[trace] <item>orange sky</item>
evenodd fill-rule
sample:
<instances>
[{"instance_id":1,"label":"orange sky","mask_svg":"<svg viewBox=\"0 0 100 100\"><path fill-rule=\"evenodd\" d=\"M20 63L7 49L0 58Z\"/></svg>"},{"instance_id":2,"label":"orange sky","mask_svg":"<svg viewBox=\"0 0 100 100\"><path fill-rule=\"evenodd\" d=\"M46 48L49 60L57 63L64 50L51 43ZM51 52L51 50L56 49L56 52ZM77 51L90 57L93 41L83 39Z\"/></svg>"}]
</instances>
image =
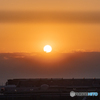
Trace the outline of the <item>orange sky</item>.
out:
<instances>
[{"instance_id":1,"label":"orange sky","mask_svg":"<svg viewBox=\"0 0 100 100\"><path fill-rule=\"evenodd\" d=\"M61 10L68 11L79 11L77 10L84 11L100 11L100 1L98 0L8 0L10 1L6 0L0 0L0 10L26 10L24 11L29 10L44 10L46 11L51 10L55 11L53 10L59 11L59 10L63 11Z\"/></svg>"},{"instance_id":2,"label":"orange sky","mask_svg":"<svg viewBox=\"0 0 100 100\"><path fill-rule=\"evenodd\" d=\"M1 0L0 3L0 52L42 52L43 48L44 45L48 44L52 46L54 52L62 52L81 51L100 51L100 1L98 0L74 0L45 0L36 0L38 1L32 0ZM69 14L72 13L71 15Z\"/></svg>"}]
</instances>

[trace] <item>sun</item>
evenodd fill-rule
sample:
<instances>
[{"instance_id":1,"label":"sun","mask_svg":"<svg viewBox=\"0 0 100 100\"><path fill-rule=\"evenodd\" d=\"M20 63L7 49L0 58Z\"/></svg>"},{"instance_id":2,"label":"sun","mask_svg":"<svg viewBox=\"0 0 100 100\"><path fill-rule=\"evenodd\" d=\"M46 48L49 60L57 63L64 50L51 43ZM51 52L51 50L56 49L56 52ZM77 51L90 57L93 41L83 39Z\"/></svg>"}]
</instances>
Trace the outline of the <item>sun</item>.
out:
<instances>
[{"instance_id":1,"label":"sun","mask_svg":"<svg viewBox=\"0 0 100 100\"><path fill-rule=\"evenodd\" d=\"M52 51L52 47L49 45L45 45L43 49L46 53L48 53Z\"/></svg>"}]
</instances>

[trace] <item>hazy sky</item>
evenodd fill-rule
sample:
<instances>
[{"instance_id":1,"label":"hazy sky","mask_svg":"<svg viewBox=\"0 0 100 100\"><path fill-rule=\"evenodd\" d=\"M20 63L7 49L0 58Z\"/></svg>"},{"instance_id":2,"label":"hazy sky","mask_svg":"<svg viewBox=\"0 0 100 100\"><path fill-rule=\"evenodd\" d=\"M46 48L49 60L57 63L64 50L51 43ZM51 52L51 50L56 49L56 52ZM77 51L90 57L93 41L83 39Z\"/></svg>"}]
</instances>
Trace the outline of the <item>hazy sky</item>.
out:
<instances>
[{"instance_id":1,"label":"hazy sky","mask_svg":"<svg viewBox=\"0 0 100 100\"><path fill-rule=\"evenodd\" d=\"M23 78L95 78L100 78L100 53L98 52L81 52L77 52L75 53L59 53L55 54L54 53L55 57L51 54L49 55L45 54L34 53L36 54L22 53L0 53L0 84L1 86L2 82L4 83L8 80L6 79L11 79L18 78L16 79Z\"/></svg>"},{"instance_id":2,"label":"hazy sky","mask_svg":"<svg viewBox=\"0 0 100 100\"><path fill-rule=\"evenodd\" d=\"M57 77L70 78L75 77L73 78L86 77L86 78L97 77L97 79L100 75L100 21L100 0L0 0L0 82L5 82L7 79L12 78L20 78L53 77L51 78ZM47 53L41 53L39 52L43 52L43 47L47 44L48 44L52 46L52 51L53 53L45 54ZM13 53L15 52L35 52L30 54L28 53ZM12 53L2 53L4 52L14 52ZM63 53L65 52L72 52L70 53ZM95 51L99 51L99 52L93 52Z\"/></svg>"},{"instance_id":3,"label":"hazy sky","mask_svg":"<svg viewBox=\"0 0 100 100\"><path fill-rule=\"evenodd\" d=\"M43 50L43 46L47 44L51 45L53 49L53 51L61 52L82 51L100 51L100 1L98 0L0 0L0 52L42 52Z\"/></svg>"},{"instance_id":4,"label":"hazy sky","mask_svg":"<svg viewBox=\"0 0 100 100\"><path fill-rule=\"evenodd\" d=\"M61 10L72 11L70 10L75 11L75 10L78 11L100 11L100 1L98 0L8 0L10 1L6 0L0 0L0 10L57 10L57 11Z\"/></svg>"}]
</instances>

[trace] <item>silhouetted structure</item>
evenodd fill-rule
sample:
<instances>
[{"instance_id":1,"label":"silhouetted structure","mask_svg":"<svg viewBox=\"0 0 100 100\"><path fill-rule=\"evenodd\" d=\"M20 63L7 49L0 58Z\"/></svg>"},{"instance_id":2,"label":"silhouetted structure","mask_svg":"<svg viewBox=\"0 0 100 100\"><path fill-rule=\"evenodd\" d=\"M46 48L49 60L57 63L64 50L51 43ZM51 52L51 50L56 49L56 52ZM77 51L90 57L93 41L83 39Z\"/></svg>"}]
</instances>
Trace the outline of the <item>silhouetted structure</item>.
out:
<instances>
[{"instance_id":1,"label":"silhouetted structure","mask_svg":"<svg viewBox=\"0 0 100 100\"><path fill-rule=\"evenodd\" d=\"M51 100L53 99L58 100L82 100L84 98L84 100L98 100L100 99L99 96L95 97L85 97L87 98L81 97L76 96L74 97L70 97L70 93L71 91L80 92L98 92L99 94L100 90L100 79L73 79L75 78L71 79L56 79L50 78L52 79L45 78L47 79L43 79L39 78L41 79L9 79L6 83L6 85L2 87L0 93L1 91L0 100L11 100L11 98L13 98L12 100L23 100L21 99L26 100L30 99L33 100L48 100L46 99Z\"/></svg>"}]
</instances>

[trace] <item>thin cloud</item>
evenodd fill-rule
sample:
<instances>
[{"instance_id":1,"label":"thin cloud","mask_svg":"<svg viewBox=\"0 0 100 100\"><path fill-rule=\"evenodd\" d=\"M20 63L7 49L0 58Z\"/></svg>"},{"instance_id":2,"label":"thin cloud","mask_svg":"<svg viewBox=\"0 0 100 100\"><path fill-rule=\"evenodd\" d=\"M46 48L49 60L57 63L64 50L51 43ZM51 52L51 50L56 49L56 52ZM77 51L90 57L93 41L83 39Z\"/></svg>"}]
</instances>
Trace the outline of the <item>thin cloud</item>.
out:
<instances>
[{"instance_id":1,"label":"thin cloud","mask_svg":"<svg viewBox=\"0 0 100 100\"><path fill-rule=\"evenodd\" d=\"M8 60L10 58L7 57L3 57L4 60Z\"/></svg>"},{"instance_id":2,"label":"thin cloud","mask_svg":"<svg viewBox=\"0 0 100 100\"><path fill-rule=\"evenodd\" d=\"M100 23L100 12L8 12L0 11L0 22L3 23L24 23L28 22L33 23L35 22L40 23Z\"/></svg>"},{"instance_id":3,"label":"thin cloud","mask_svg":"<svg viewBox=\"0 0 100 100\"><path fill-rule=\"evenodd\" d=\"M37 57L36 56L30 57L30 55L26 54L25 58L22 59L18 58L16 59L13 57L17 56L21 57L22 54L12 53L0 53L0 77L1 81L6 80L10 78L28 78L33 77L31 78L42 77L49 77L53 78L55 77L72 78L72 77L76 78L85 77L85 78L90 77L94 77L98 78L100 75L100 52L77 52L73 53L61 53L61 55L59 57L59 61L55 62L51 62L53 61L52 59L48 59L48 57L45 59ZM39 55L41 54L36 54ZM47 61L42 61L45 60Z\"/></svg>"},{"instance_id":4,"label":"thin cloud","mask_svg":"<svg viewBox=\"0 0 100 100\"><path fill-rule=\"evenodd\" d=\"M13 58L24 58L26 56L13 56Z\"/></svg>"}]
</instances>

